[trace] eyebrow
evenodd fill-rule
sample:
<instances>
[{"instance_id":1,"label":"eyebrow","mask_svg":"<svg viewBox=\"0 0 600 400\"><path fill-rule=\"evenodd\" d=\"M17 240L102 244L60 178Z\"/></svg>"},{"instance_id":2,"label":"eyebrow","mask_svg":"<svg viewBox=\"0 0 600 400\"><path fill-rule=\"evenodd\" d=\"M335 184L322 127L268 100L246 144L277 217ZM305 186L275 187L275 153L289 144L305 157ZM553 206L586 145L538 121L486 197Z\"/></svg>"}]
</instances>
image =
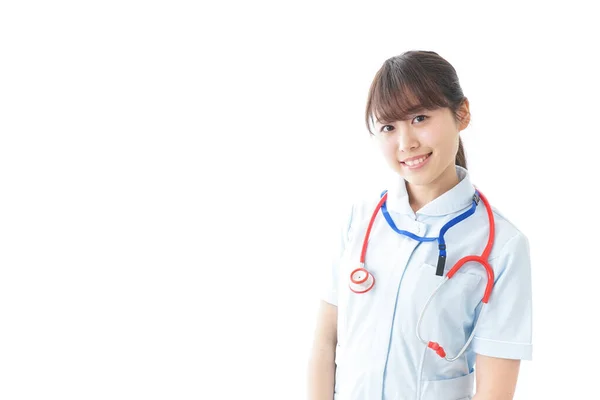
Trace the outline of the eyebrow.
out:
<instances>
[{"instance_id":1,"label":"eyebrow","mask_svg":"<svg viewBox=\"0 0 600 400\"><path fill-rule=\"evenodd\" d=\"M407 118L404 120L408 120L411 119L411 116L415 116L428 113L432 111L432 110L426 108L421 106L418 107L420 108L415 108L410 110L407 114ZM389 121L374 119L375 124L385 125L393 123L391 122L393 121Z\"/></svg>"},{"instance_id":2,"label":"eyebrow","mask_svg":"<svg viewBox=\"0 0 600 400\"><path fill-rule=\"evenodd\" d=\"M413 117L419 115L423 114L427 114L428 109L424 108L421 108L421 109L413 111L407 114L407 118L401 121L407 121ZM377 119L376 118L375 123L381 125L388 125L392 123L394 121L381 121Z\"/></svg>"}]
</instances>

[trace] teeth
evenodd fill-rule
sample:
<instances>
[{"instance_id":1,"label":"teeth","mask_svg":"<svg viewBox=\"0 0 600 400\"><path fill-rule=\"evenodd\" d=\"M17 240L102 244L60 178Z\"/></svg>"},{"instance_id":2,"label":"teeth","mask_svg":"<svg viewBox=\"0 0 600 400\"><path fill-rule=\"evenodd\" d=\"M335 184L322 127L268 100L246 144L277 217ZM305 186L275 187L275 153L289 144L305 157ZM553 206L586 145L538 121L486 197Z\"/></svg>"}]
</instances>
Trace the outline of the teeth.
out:
<instances>
[{"instance_id":1,"label":"teeth","mask_svg":"<svg viewBox=\"0 0 600 400\"><path fill-rule=\"evenodd\" d=\"M420 158L415 160L409 161L407 161L404 163L410 166L414 166L419 164L423 162L427 157L428 156L424 156Z\"/></svg>"}]
</instances>

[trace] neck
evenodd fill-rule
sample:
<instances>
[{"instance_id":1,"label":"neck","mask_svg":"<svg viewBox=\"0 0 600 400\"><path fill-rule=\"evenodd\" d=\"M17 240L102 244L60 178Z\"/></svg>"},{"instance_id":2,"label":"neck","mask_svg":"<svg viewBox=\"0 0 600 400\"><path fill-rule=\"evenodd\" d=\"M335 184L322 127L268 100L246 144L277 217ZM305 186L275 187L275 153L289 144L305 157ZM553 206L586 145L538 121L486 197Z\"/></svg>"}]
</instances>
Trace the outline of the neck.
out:
<instances>
[{"instance_id":1,"label":"neck","mask_svg":"<svg viewBox=\"0 0 600 400\"><path fill-rule=\"evenodd\" d=\"M459 179L454 165L450 165L436 180L426 185L416 185L406 182L406 187L409 198L409 202L411 207L415 213L424 206L451 189L459 183Z\"/></svg>"}]
</instances>

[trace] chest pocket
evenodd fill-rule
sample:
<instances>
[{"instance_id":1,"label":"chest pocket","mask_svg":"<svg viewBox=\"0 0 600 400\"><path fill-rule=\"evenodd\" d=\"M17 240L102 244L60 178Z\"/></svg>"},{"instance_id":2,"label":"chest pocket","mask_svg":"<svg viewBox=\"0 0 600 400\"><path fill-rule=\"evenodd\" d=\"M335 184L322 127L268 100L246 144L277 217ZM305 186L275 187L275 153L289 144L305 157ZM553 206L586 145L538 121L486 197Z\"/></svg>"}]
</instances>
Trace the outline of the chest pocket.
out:
<instances>
[{"instance_id":1,"label":"chest pocket","mask_svg":"<svg viewBox=\"0 0 600 400\"><path fill-rule=\"evenodd\" d=\"M481 300L485 283L480 275L465 273L459 271L447 282L439 290L429 305L423 317L420 330L423 339L440 343L447 349L448 355L452 356L457 353L467 340L473 326L476 309ZM436 267L429 264L420 264L412 268L407 269L402 280L398 296L398 314L401 331L408 337L416 339L416 328L418 320L428 299L445 278L436 275Z\"/></svg>"}]
</instances>

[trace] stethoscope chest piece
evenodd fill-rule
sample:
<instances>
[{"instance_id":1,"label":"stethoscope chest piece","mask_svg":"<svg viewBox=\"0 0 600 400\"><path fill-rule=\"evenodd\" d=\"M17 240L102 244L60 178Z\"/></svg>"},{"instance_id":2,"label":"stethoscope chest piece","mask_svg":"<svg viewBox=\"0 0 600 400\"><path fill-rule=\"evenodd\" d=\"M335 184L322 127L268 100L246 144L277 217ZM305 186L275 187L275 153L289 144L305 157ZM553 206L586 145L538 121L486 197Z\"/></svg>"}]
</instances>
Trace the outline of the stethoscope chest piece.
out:
<instances>
[{"instance_id":1,"label":"stethoscope chest piece","mask_svg":"<svg viewBox=\"0 0 600 400\"><path fill-rule=\"evenodd\" d=\"M375 284L375 280L372 274L364 268L360 267L352 271L350 275L350 281L349 286L351 291L355 293L365 293L371 290Z\"/></svg>"}]
</instances>

